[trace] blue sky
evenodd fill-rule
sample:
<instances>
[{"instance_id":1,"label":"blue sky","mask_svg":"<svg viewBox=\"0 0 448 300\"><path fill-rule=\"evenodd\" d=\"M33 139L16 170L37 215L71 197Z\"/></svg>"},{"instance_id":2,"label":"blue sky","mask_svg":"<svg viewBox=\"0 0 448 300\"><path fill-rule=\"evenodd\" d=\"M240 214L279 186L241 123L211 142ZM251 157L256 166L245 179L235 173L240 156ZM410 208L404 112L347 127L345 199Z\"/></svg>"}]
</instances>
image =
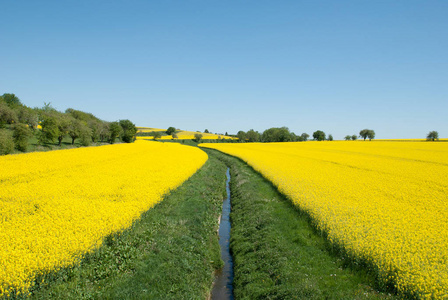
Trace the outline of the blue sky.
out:
<instances>
[{"instance_id":1,"label":"blue sky","mask_svg":"<svg viewBox=\"0 0 448 300\"><path fill-rule=\"evenodd\" d=\"M104 120L130 119L138 126L166 128L172 126L182 129L234 133L251 129L262 131L270 127L286 126L297 134L322 130L338 139L366 128L375 129L377 138L423 138L430 130L437 130L441 137L448 137L448 1L417 1L409 0L387 1L318 1L213 1L170 1L23 1L1 0L0 94L15 93L27 106L40 107L46 102L63 111L70 107L92 113Z\"/></svg>"}]
</instances>

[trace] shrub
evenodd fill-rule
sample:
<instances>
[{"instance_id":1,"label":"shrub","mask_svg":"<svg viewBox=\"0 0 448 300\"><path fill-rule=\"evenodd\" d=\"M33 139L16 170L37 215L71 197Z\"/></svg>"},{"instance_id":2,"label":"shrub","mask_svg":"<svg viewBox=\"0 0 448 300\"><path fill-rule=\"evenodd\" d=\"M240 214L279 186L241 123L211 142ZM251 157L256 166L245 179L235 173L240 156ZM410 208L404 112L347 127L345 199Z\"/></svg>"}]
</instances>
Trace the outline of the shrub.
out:
<instances>
[{"instance_id":1,"label":"shrub","mask_svg":"<svg viewBox=\"0 0 448 300\"><path fill-rule=\"evenodd\" d=\"M4 155L9 154L14 151L14 142L10 132L8 130L4 130L0 129L0 155Z\"/></svg>"}]
</instances>

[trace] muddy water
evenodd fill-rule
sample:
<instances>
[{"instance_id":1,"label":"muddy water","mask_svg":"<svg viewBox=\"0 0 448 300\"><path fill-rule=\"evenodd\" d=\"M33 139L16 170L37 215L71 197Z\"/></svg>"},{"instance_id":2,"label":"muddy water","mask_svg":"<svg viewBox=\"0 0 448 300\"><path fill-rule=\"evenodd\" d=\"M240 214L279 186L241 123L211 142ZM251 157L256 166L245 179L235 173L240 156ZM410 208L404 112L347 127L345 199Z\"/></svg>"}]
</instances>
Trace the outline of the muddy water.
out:
<instances>
[{"instance_id":1,"label":"muddy water","mask_svg":"<svg viewBox=\"0 0 448 300\"><path fill-rule=\"evenodd\" d=\"M229 216L231 209L230 189L229 185L230 179L230 173L228 168L226 173L227 177L226 186L227 198L224 200L219 230L219 242L221 250L221 257L224 262L224 267L219 272L215 281L211 296L211 300L223 300L234 299L233 294L233 259L230 253L230 232L231 226Z\"/></svg>"}]
</instances>

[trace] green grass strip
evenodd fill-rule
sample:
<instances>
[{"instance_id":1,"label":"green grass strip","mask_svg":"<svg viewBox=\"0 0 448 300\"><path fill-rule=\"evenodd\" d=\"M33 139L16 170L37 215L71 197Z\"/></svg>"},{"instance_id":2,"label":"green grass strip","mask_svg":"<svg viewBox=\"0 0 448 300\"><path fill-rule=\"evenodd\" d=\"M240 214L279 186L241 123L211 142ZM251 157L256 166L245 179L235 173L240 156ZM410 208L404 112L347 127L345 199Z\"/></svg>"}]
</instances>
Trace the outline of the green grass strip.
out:
<instances>
[{"instance_id":1,"label":"green grass strip","mask_svg":"<svg viewBox=\"0 0 448 300\"><path fill-rule=\"evenodd\" d=\"M217 232L218 220L222 207L222 201L225 195L226 166L214 157L210 157L204 166L180 187L166 196L164 200L148 211L128 229L121 233L110 236L105 239L103 246L93 253L86 255L78 265L45 275L45 284L35 288L32 298L41 299L205 299L209 296L214 276L214 271L222 266Z\"/></svg>"},{"instance_id":2,"label":"green grass strip","mask_svg":"<svg viewBox=\"0 0 448 300\"><path fill-rule=\"evenodd\" d=\"M302 213L268 181L244 162L238 159L210 149L203 149L212 157L216 157L223 161L230 167L231 179L230 183L232 210L230 216L232 224L230 245L234 260L234 289L235 299L394 299L396 296L376 291L375 286L375 278L360 267L347 266L346 258L340 253L332 253L331 247L323 235L315 230L308 216Z\"/></svg>"}]
</instances>

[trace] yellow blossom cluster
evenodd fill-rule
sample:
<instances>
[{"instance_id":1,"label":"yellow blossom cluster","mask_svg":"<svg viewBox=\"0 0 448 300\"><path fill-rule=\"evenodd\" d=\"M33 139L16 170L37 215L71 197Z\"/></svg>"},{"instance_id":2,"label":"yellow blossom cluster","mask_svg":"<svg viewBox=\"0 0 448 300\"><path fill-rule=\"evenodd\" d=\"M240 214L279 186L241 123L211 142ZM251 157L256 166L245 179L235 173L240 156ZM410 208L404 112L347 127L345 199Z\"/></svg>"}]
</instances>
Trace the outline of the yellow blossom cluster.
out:
<instances>
[{"instance_id":1,"label":"yellow blossom cluster","mask_svg":"<svg viewBox=\"0 0 448 300\"><path fill-rule=\"evenodd\" d=\"M241 158L271 181L299 207L309 213L321 229L326 231L331 242L343 247L352 256L366 261L377 270L382 280L393 283L400 292L411 293L422 299L448 299L448 143L420 142L364 142L335 141L329 142L226 144L202 144L201 146L217 149L223 152Z\"/></svg>"},{"instance_id":2,"label":"yellow blossom cluster","mask_svg":"<svg viewBox=\"0 0 448 300\"><path fill-rule=\"evenodd\" d=\"M158 143L143 141L138 141L132 144L124 144L56 151L4 156L0 158L0 297L10 295L11 291L26 294L36 275L75 263L84 254L100 246L104 237L128 227L144 212L159 202L168 191L177 187L198 170L207 161L207 155L198 149L173 143Z\"/></svg>"}]
</instances>

